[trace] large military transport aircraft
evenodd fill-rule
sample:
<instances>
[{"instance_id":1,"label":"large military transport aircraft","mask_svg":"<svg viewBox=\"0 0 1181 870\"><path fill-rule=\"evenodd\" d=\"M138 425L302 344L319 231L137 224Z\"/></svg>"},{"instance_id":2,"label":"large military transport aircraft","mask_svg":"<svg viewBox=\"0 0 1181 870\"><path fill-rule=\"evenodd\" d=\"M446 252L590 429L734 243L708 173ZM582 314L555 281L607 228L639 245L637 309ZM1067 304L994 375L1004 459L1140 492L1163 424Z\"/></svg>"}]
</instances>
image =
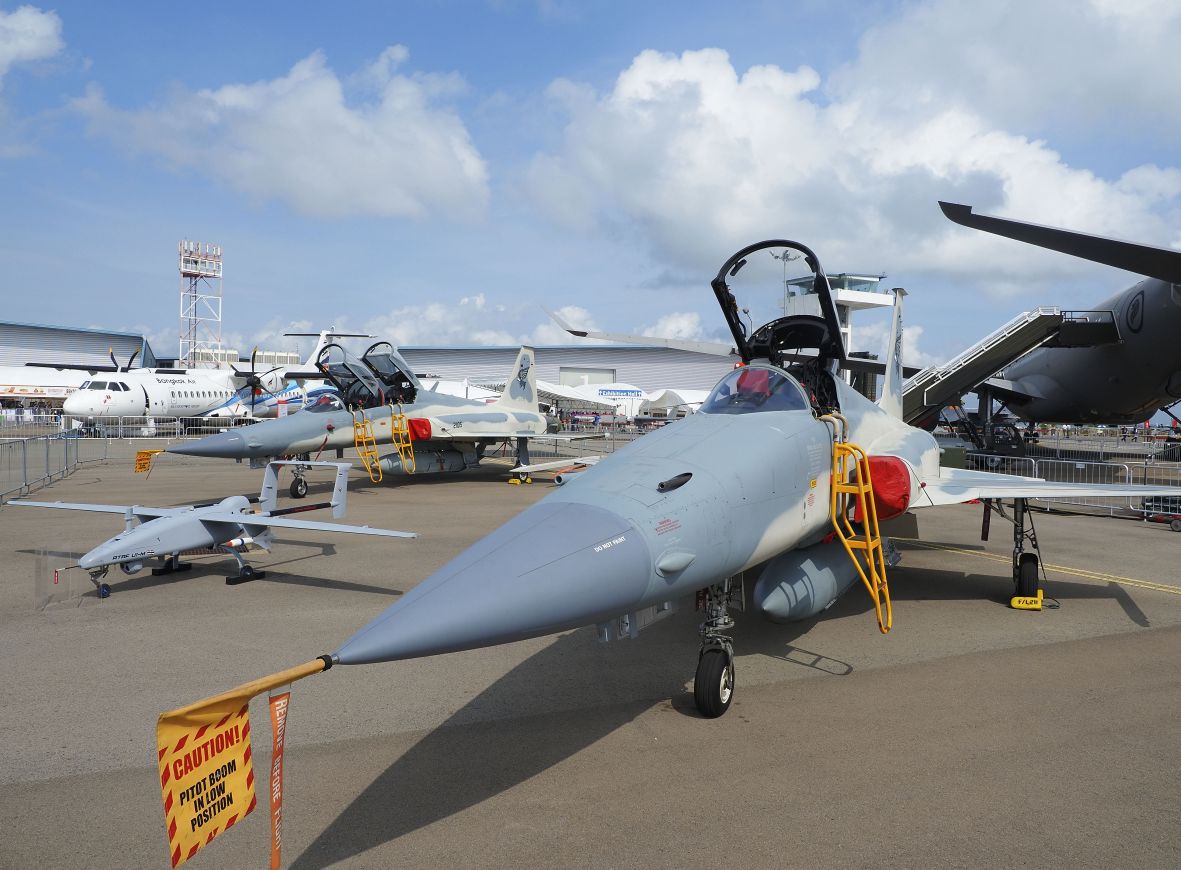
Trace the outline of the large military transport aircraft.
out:
<instances>
[{"instance_id":1,"label":"large military transport aircraft","mask_svg":"<svg viewBox=\"0 0 1181 870\"><path fill-rule=\"evenodd\" d=\"M939 204L945 215L956 224L1143 275L1145 279L1105 300L1081 318L1065 321L1059 334L1005 367L983 385L1017 417L1036 422L1138 424L1181 400L1181 256L1181 252L974 213L971 206L943 202ZM1095 335L1099 340L1072 347L1072 340L1061 340L1071 333Z\"/></svg>"},{"instance_id":2,"label":"large military transport aircraft","mask_svg":"<svg viewBox=\"0 0 1181 870\"><path fill-rule=\"evenodd\" d=\"M232 429L191 442L170 446L167 452L203 457L249 459L254 465L276 457L318 455L324 451L355 447L372 479L379 481L385 475L411 475L432 472L457 472L477 466L491 445L514 441L519 465L529 464L528 440L539 437L571 439L575 436L547 435L547 418L539 411L533 348L522 347L499 397L488 403L425 390L407 363L388 342L377 342L358 358L335 343L325 347L316 362L317 367L336 387L340 396L325 396L297 415ZM290 494L298 498L307 492L297 464ZM381 456L375 447L391 443L396 449Z\"/></svg>"},{"instance_id":3,"label":"large military transport aircraft","mask_svg":"<svg viewBox=\"0 0 1181 870\"><path fill-rule=\"evenodd\" d=\"M325 666L390 661L489 646L596 624L602 639L633 636L689 595L704 613L694 695L703 716L720 717L731 704L735 683L731 609L745 599L773 622L790 622L817 616L859 579L871 596L880 631L887 632L893 621L885 569L891 549L877 522L909 510L987 499L1000 511L998 499L1013 499L1015 606L1040 607L1039 558L1025 499L1099 495L1141 497L1178 492L1175 488L1076 484L940 467L938 446L931 434L901 421L901 307L897 305L882 404L872 403L835 376L846 356L828 280L815 253L796 241L776 240L753 244L728 258L712 283L743 364L720 381L698 412L597 462L427 578L323 660ZM811 269L822 314L782 316L750 331L729 284L753 255L769 248L799 253ZM802 348L816 354L806 362L790 362Z\"/></svg>"},{"instance_id":4,"label":"large military transport aircraft","mask_svg":"<svg viewBox=\"0 0 1181 870\"><path fill-rule=\"evenodd\" d=\"M277 508L277 471L282 462L268 464L258 499L234 495L215 503L164 508L154 507L15 500L10 505L123 514L126 529L81 556L78 566L88 572L102 599L110 595L110 585L101 581L111 566L118 565L124 574L133 575L142 570L150 559L159 558L161 566L152 570L155 575L191 569L191 564L180 561L182 554L204 551L229 554L238 565L238 573L227 578L227 583L235 584L266 576L245 562L242 554L252 547L270 550L274 528L408 538L417 537L413 533L342 524L292 519L287 515L322 508L331 509L336 519L345 515L349 463L316 462L311 464L336 470L333 495L328 502L283 509ZM257 501L261 512L254 513L250 504Z\"/></svg>"}]
</instances>

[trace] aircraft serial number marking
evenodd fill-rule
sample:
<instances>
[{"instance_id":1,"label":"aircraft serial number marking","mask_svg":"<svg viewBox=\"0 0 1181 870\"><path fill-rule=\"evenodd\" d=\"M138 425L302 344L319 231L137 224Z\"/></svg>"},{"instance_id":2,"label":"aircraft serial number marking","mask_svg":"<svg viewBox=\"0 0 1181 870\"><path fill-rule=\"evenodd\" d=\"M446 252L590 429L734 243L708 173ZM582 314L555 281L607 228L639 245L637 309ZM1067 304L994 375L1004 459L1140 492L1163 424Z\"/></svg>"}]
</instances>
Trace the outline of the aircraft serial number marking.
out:
<instances>
[{"instance_id":1,"label":"aircraft serial number marking","mask_svg":"<svg viewBox=\"0 0 1181 870\"><path fill-rule=\"evenodd\" d=\"M597 545L593 548L596 553L609 549L626 541L626 536L624 535L603 543L604 544Z\"/></svg>"}]
</instances>

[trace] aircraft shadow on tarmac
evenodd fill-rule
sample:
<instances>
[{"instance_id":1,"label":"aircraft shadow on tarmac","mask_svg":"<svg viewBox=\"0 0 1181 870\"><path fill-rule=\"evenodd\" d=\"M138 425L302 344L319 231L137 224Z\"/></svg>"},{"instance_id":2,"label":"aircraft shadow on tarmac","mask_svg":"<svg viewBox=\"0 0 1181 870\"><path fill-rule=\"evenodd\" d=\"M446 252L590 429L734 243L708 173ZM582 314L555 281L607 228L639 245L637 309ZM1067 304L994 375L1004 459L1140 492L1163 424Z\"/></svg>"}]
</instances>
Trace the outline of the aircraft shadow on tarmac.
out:
<instances>
[{"instance_id":1,"label":"aircraft shadow on tarmac","mask_svg":"<svg viewBox=\"0 0 1181 870\"><path fill-rule=\"evenodd\" d=\"M570 758L670 698L672 710L696 717L691 691L686 691L696 660L697 640L692 602L685 602L675 616L647 629L638 640L596 645L588 628L565 634L497 680L382 771L291 864L293 870L328 867L480 804ZM866 620L866 631L872 630L869 598L854 587L822 616L798 623L777 626L753 614L736 614L739 656L761 655L837 677L853 673L854 665L793 645L820 620L847 617ZM894 601L984 599L1008 603L1008 581L992 576L912 568L898 571L891 587ZM1076 598L1113 598L1136 624L1147 627L1148 619L1120 586L1052 581L1052 592L1067 601ZM554 697L568 701L555 713L551 702ZM531 707L531 698L549 700Z\"/></svg>"},{"instance_id":2,"label":"aircraft shadow on tarmac","mask_svg":"<svg viewBox=\"0 0 1181 870\"><path fill-rule=\"evenodd\" d=\"M689 600L673 617L646 629L639 639L597 645L589 628L568 633L515 667L424 737L375 778L290 865L293 870L328 867L482 803L572 757L659 704L671 702L671 711L698 717L687 682L691 680L699 641L694 627L699 619ZM836 676L851 672L853 666L796 648L791 644L810 624L774 626L753 615L738 615L741 654L761 654ZM553 712L553 699L563 702L563 710ZM531 708L530 699L546 699Z\"/></svg>"}]
</instances>

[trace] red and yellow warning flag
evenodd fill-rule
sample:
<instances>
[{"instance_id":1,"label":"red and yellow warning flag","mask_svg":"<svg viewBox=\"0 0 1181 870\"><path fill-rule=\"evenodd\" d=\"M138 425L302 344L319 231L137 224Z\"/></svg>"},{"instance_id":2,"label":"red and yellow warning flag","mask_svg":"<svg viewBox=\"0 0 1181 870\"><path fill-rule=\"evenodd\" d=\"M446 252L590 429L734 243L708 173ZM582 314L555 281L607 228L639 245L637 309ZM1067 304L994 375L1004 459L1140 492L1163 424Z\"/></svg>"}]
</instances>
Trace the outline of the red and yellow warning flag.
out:
<instances>
[{"instance_id":1,"label":"red and yellow warning flag","mask_svg":"<svg viewBox=\"0 0 1181 870\"><path fill-rule=\"evenodd\" d=\"M134 473L146 473L150 474L154 457L165 451L158 449L138 450L135 456Z\"/></svg>"},{"instance_id":2,"label":"red and yellow warning flag","mask_svg":"<svg viewBox=\"0 0 1181 870\"><path fill-rule=\"evenodd\" d=\"M249 702L254 696L331 667L331 660L324 656L297 667L248 683L222 694L160 715L157 726L157 745L161 786L172 867L180 866L220 834L232 827L257 806L250 735ZM279 830L282 790L282 751L289 691L271 698L271 712L275 733L270 787L272 798L272 867L278 867ZM276 701L282 699L281 710L276 714Z\"/></svg>"}]
</instances>

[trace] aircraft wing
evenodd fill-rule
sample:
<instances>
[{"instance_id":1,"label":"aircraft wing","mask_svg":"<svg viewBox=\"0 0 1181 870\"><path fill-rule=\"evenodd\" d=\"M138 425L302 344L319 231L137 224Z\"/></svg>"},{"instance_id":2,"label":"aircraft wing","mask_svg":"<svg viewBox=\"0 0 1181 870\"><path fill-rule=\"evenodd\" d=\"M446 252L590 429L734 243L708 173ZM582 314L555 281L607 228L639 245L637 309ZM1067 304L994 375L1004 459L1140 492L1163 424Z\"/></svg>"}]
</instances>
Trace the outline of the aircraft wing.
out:
<instances>
[{"instance_id":1,"label":"aircraft wing","mask_svg":"<svg viewBox=\"0 0 1181 870\"><path fill-rule=\"evenodd\" d=\"M722 356L737 356L737 350L730 344L713 342L664 338L600 332L576 329L557 314L543 307L547 315L564 330L574 336L649 346L656 346Z\"/></svg>"},{"instance_id":2,"label":"aircraft wing","mask_svg":"<svg viewBox=\"0 0 1181 870\"><path fill-rule=\"evenodd\" d=\"M16 506L24 506L111 513L125 515L130 511L136 517L148 517L153 518L172 515L188 511L190 507L172 508L158 508L135 506L82 503L48 502L25 500L15 500L7 503Z\"/></svg>"},{"instance_id":3,"label":"aircraft wing","mask_svg":"<svg viewBox=\"0 0 1181 870\"><path fill-rule=\"evenodd\" d=\"M1109 484L1069 483L1049 481L1043 479L971 470L942 468L940 477L924 480L921 498L911 506L915 508L962 503L978 499L993 498L1036 498L1040 499L1094 497L1121 497L1138 498L1158 496L1181 496L1181 487Z\"/></svg>"},{"instance_id":4,"label":"aircraft wing","mask_svg":"<svg viewBox=\"0 0 1181 870\"><path fill-rule=\"evenodd\" d=\"M231 523L249 527L260 526L276 528L301 529L311 531L323 531L405 538L417 538L415 533L336 523L291 519L284 517L275 517L258 514L247 514L231 512L221 513L211 512L201 514L200 518L202 522Z\"/></svg>"},{"instance_id":5,"label":"aircraft wing","mask_svg":"<svg viewBox=\"0 0 1181 870\"><path fill-rule=\"evenodd\" d=\"M1023 402L1035 399L1042 399L1046 397L1039 392L1029 389L1017 382L997 377L990 378L984 383L992 389L995 398L1008 402Z\"/></svg>"}]
</instances>

